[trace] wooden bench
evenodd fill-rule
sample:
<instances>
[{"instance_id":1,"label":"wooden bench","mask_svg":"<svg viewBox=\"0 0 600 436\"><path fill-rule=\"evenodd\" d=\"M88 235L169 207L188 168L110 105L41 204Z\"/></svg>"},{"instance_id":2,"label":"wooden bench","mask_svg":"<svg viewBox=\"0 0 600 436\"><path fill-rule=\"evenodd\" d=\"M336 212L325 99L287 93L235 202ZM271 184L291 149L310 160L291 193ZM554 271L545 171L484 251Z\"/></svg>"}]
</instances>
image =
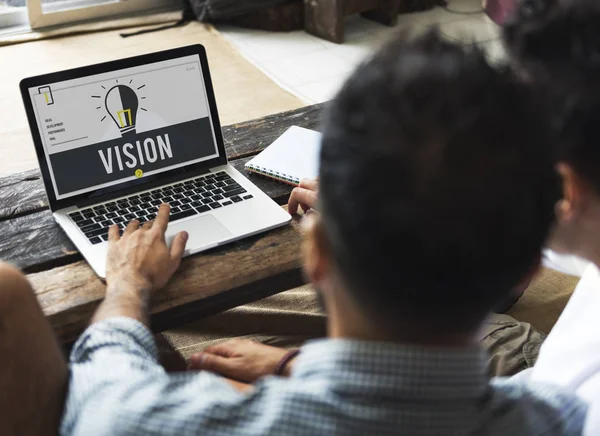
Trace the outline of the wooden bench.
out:
<instances>
[{"instance_id":1,"label":"wooden bench","mask_svg":"<svg viewBox=\"0 0 600 436\"><path fill-rule=\"evenodd\" d=\"M349 15L360 13L366 18L370 19L389 26L393 26L396 24L402 0L304 0L305 12L305 28L307 32L327 40L337 43L344 43L344 18Z\"/></svg>"},{"instance_id":2,"label":"wooden bench","mask_svg":"<svg viewBox=\"0 0 600 436\"><path fill-rule=\"evenodd\" d=\"M97 278L70 241L56 224L49 210L39 170L32 170L0 179L0 259L13 263L24 270L32 283L41 305L61 341L67 343L73 342L85 328L92 314L104 297L105 284ZM300 237L296 219L291 225L184 259L181 268L166 289L156 295L152 303L152 326L154 331L162 331L301 285ZM243 173L279 204L286 205L292 187L246 172L244 164L271 143L292 125L318 129L322 105L315 105L300 109L222 128L226 149L231 164Z\"/></svg>"},{"instance_id":3,"label":"wooden bench","mask_svg":"<svg viewBox=\"0 0 600 436\"><path fill-rule=\"evenodd\" d=\"M338 43L344 42L344 19L349 15L361 13L363 17L376 21L385 25L392 26L396 24L398 14L422 11L438 6L446 6L447 0L288 0L287 2L252 12L226 21L228 23L243 27L273 31L288 31L305 29L310 33L327 40Z\"/></svg>"}]
</instances>

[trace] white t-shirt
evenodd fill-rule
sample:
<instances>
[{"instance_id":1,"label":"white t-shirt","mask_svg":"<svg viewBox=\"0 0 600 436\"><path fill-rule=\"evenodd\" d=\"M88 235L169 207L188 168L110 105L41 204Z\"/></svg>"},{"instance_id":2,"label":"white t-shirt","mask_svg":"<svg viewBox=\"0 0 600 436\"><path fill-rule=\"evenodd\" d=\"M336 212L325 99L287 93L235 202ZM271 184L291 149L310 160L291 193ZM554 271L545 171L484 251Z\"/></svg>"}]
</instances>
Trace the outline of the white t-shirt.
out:
<instances>
[{"instance_id":1,"label":"white t-shirt","mask_svg":"<svg viewBox=\"0 0 600 436\"><path fill-rule=\"evenodd\" d=\"M594 265L590 264L585 271L580 281L562 314L541 348L539 357L534 367L526 375L533 381L537 381L557 384L574 391L590 405L586 423L585 435L600 435L600 270Z\"/></svg>"},{"instance_id":2,"label":"white t-shirt","mask_svg":"<svg viewBox=\"0 0 600 436\"><path fill-rule=\"evenodd\" d=\"M568 274L581 277L590 264L590 262L574 255L566 254L561 254L549 249L545 249L543 252L543 266L549 268Z\"/></svg>"}]
</instances>

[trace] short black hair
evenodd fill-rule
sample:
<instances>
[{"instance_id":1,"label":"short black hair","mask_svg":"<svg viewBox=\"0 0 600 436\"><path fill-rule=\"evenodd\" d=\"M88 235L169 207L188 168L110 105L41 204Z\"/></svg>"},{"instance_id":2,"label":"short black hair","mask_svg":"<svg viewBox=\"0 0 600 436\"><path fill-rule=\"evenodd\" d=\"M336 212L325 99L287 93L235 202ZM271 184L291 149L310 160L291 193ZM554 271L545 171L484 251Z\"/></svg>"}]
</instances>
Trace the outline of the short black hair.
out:
<instances>
[{"instance_id":1,"label":"short black hair","mask_svg":"<svg viewBox=\"0 0 600 436\"><path fill-rule=\"evenodd\" d=\"M600 3L596 0L571 0L567 1L549 0L526 0L519 3L517 8L505 24L502 33L505 45L512 60L518 68L536 82L547 82L555 87L559 85L569 85L572 91L578 84L587 88L600 85Z\"/></svg>"},{"instance_id":2,"label":"short black hair","mask_svg":"<svg viewBox=\"0 0 600 436\"><path fill-rule=\"evenodd\" d=\"M480 50L445 41L436 30L417 37L399 36L355 71L329 106L324 128L320 167L320 189L323 232L335 266L346 288L373 318L392 326L398 317L410 315L431 325L439 323L449 329L473 329L535 267L553 221L557 182L544 119L532 106L530 88L516 81L510 72L493 68Z\"/></svg>"},{"instance_id":3,"label":"short black hair","mask_svg":"<svg viewBox=\"0 0 600 436\"><path fill-rule=\"evenodd\" d=\"M588 96L575 94L566 99L559 119L555 122L557 133L556 156L558 161L565 162L571 165L579 175L591 185L596 195L600 195L600 131L599 127L600 115L600 96L592 93Z\"/></svg>"},{"instance_id":4,"label":"short black hair","mask_svg":"<svg viewBox=\"0 0 600 436\"><path fill-rule=\"evenodd\" d=\"M505 44L513 61L546 98L548 105L553 107L553 123L558 139L556 143L557 159L569 163L592 184L598 194L600 194L600 133L597 126L600 114L600 2L596 0L571 0L567 1L540 2L537 9L529 7L526 1L519 6L503 32Z\"/></svg>"}]
</instances>

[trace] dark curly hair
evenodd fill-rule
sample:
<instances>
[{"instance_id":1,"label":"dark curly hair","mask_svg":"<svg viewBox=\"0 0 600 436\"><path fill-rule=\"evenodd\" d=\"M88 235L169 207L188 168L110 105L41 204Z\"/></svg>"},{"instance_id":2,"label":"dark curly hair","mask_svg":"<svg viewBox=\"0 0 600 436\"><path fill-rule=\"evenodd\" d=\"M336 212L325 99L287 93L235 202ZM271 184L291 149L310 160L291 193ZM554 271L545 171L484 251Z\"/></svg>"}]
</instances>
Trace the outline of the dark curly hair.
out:
<instances>
[{"instance_id":1,"label":"dark curly hair","mask_svg":"<svg viewBox=\"0 0 600 436\"><path fill-rule=\"evenodd\" d=\"M554 217L553 209L558 194L552 156L548 149L551 140L544 118L534 104L529 87L516 81L510 72L493 68L480 50L445 41L436 31L416 38L400 37L391 42L352 75L330 106L326 120L321 158L320 191L324 232L340 275L353 296L379 321L393 325L395 321L414 315L419 321L450 329L469 329L479 324L494 305L505 298L533 267L538 259Z\"/></svg>"}]
</instances>

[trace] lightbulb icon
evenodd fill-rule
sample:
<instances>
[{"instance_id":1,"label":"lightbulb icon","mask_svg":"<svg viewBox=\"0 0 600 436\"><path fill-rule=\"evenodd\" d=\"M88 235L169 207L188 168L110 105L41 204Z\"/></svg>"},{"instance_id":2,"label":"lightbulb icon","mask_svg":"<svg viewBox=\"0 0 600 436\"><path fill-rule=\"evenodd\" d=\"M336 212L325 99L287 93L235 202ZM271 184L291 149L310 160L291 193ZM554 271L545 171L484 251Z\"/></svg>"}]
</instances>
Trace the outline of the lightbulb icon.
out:
<instances>
[{"instance_id":1,"label":"lightbulb icon","mask_svg":"<svg viewBox=\"0 0 600 436\"><path fill-rule=\"evenodd\" d=\"M128 86L119 84L111 88L107 93L105 99L105 106L110 116L116 124L120 131L122 136L136 134L136 122L139 103L138 98L134 90Z\"/></svg>"}]
</instances>

